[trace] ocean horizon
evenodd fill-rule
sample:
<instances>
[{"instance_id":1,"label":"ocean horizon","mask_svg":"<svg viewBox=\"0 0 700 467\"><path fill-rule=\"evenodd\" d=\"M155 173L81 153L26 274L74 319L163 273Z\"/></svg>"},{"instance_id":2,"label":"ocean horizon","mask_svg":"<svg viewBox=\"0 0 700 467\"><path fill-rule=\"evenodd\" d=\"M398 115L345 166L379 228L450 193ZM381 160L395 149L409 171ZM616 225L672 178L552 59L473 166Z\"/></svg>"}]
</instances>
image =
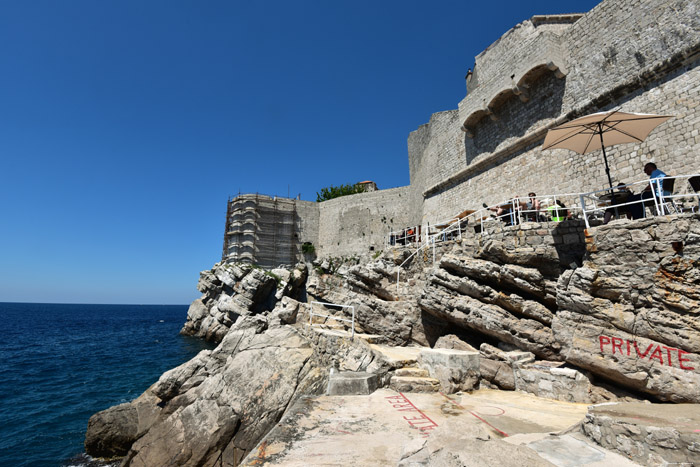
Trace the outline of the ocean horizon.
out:
<instances>
[{"instance_id":1,"label":"ocean horizon","mask_svg":"<svg viewBox=\"0 0 700 467\"><path fill-rule=\"evenodd\" d=\"M0 394L0 462L1 466L91 466L91 459L85 456L83 444L88 421L92 414L118 404L133 400L158 379L162 373L189 360L201 350L214 347L200 339L178 335L186 319L188 305L70 304L0 302L0 314L5 324L4 337L0 343Z\"/></svg>"}]
</instances>

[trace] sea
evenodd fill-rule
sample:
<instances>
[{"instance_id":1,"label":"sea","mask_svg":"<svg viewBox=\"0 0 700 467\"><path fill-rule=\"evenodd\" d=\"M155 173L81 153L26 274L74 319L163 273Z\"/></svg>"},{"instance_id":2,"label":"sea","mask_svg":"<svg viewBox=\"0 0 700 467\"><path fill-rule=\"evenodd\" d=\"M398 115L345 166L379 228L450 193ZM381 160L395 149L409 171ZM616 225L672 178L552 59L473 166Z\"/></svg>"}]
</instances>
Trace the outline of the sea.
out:
<instances>
[{"instance_id":1,"label":"sea","mask_svg":"<svg viewBox=\"0 0 700 467\"><path fill-rule=\"evenodd\" d=\"M199 339L181 336L177 334L186 320L187 305L115 305L0 303L0 321L2 328L0 340L0 467L35 466L39 467L104 465L85 455L83 444L89 418L92 414L118 404L133 400L158 379L162 373L189 360L202 350L213 346Z\"/></svg>"}]
</instances>

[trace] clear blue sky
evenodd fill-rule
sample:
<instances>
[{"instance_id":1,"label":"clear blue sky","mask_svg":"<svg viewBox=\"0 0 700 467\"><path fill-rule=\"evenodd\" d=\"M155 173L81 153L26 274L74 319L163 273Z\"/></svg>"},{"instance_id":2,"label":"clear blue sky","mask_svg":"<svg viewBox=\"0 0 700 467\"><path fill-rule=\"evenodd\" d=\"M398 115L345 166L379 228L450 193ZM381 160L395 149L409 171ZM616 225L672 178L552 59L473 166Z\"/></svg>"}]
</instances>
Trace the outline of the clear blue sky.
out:
<instances>
[{"instance_id":1,"label":"clear blue sky","mask_svg":"<svg viewBox=\"0 0 700 467\"><path fill-rule=\"evenodd\" d=\"M314 199L322 187L372 179L383 189L409 184L406 137L435 112L454 109L466 93L464 77L475 56L514 25L536 14L586 12L599 3L595 0L509 1L298 1L0 0L0 176L0 301L187 304L199 295L195 288L199 272L220 260L227 197L240 191Z\"/></svg>"}]
</instances>

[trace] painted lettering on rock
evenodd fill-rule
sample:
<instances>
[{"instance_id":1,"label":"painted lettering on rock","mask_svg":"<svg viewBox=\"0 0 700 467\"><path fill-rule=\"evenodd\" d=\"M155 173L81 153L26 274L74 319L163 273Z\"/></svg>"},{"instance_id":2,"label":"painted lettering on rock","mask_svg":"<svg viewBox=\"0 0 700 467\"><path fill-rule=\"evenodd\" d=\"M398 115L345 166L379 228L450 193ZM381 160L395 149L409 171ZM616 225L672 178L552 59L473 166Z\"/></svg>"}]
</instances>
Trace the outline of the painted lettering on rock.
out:
<instances>
[{"instance_id":1,"label":"painted lettering on rock","mask_svg":"<svg viewBox=\"0 0 700 467\"><path fill-rule=\"evenodd\" d=\"M609 353L613 355L618 354L634 358L647 359L658 363L664 365L690 371L696 368L689 365L692 361L685 356L690 354L683 350L658 344L651 343L645 348L640 348L637 341L601 335L599 337L600 350L602 354Z\"/></svg>"}]
</instances>

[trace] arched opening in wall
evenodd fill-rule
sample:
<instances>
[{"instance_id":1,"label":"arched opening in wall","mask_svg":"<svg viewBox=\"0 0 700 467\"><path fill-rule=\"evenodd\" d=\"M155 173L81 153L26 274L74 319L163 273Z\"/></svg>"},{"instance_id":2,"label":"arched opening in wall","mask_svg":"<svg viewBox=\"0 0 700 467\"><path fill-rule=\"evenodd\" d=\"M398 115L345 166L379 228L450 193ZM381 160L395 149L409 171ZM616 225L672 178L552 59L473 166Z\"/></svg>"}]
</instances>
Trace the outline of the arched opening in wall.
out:
<instances>
[{"instance_id":1,"label":"arched opening in wall","mask_svg":"<svg viewBox=\"0 0 700 467\"><path fill-rule=\"evenodd\" d=\"M488 112L483 111L476 113L467 119L470 125L470 132L465 139L465 152L467 165L481 155L494 153L507 147L527 134L547 124L560 115L565 88L565 79L557 78L555 72L550 71L545 64L533 68L525 74L513 88L501 91L489 103Z\"/></svg>"}]
</instances>

